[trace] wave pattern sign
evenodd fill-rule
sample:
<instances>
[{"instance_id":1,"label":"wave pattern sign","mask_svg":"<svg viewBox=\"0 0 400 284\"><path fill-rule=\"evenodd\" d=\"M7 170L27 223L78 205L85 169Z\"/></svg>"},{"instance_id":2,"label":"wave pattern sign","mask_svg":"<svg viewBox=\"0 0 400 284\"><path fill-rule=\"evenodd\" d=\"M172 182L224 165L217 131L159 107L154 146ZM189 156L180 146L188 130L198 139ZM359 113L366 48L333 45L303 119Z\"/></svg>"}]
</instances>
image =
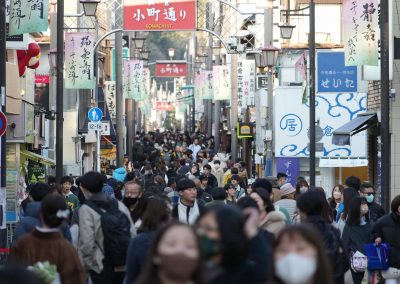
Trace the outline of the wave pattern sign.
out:
<instances>
[{"instance_id":1,"label":"wave pattern sign","mask_svg":"<svg viewBox=\"0 0 400 284\"><path fill-rule=\"evenodd\" d=\"M351 138L351 146L338 146L332 144L332 135L333 131L366 111L367 101L367 97L365 93L316 93L316 117L319 122L319 127L321 128L320 139L318 143L322 143L322 151L316 153L317 157L366 157L366 132L361 132ZM301 87L279 87L275 89L275 115L274 119L275 123L275 152L277 157L309 157L309 151L308 146L309 140L308 136L309 122L309 103L302 105L302 97L303 91Z\"/></svg>"}]
</instances>

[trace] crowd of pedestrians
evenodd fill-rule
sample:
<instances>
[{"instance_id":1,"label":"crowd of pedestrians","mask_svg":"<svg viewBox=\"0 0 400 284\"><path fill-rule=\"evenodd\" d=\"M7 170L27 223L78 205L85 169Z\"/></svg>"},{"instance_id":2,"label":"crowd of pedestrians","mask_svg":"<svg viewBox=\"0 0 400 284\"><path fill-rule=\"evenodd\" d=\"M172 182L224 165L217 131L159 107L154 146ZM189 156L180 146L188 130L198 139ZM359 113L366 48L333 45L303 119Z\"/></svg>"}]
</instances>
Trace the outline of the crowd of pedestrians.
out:
<instances>
[{"instance_id":1,"label":"crowd of pedestrians","mask_svg":"<svg viewBox=\"0 0 400 284\"><path fill-rule=\"evenodd\" d=\"M21 221L17 226L7 265L0 270L0 283L11 283L100 283L183 284L190 283L233 284L237 283L336 284L345 283L345 274L350 275L354 284L375 283L400 284L400 195L392 199L390 212L386 212L375 200L376 193L372 184L362 182L355 176L348 177L344 185L336 185L327 197L324 188L309 188L307 181L300 177L295 184L288 183L285 173L279 173L277 177L259 178L252 182L248 175L244 161L232 165L226 152L214 153L212 139L158 132L151 135L136 137L133 154L124 166L107 173L89 172L75 180L68 176L62 178L59 186L50 178L48 184L38 183L29 187L29 197L21 204ZM8 280L11 272L19 275L13 280Z\"/></svg>"}]
</instances>

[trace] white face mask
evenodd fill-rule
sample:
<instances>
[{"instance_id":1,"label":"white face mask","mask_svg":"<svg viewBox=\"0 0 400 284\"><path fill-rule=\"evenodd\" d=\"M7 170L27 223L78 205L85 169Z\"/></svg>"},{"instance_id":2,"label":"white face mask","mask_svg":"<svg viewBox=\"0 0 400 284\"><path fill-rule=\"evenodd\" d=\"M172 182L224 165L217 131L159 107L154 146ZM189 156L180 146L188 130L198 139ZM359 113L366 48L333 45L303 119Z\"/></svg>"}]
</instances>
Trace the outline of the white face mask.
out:
<instances>
[{"instance_id":1,"label":"white face mask","mask_svg":"<svg viewBox=\"0 0 400 284\"><path fill-rule=\"evenodd\" d=\"M218 164L216 164L214 165L215 169L219 169L220 167L220 165Z\"/></svg>"},{"instance_id":2,"label":"white face mask","mask_svg":"<svg viewBox=\"0 0 400 284\"><path fill-rule=\"evenodd\" d=\"M308 191L308 187L300 187L300 193L302 194Z\"/></svg>"},{"instance_id":3,"label":"white face mask","mask_svg":"<svg viewBox=\"0 0 400 284\"><path fill-rule=\"evenodd\" d=\"M333 195L334 199L340 199L342 195L341 192L335 191L337 192L333 192Z\"/></svg>"},{"instance_id":4,"label":"white face mask","mask_svg":"<svg viewBox=\"0 0 400 284\"><path fill-rule=\"evenodd\" d=\"M286 284L305 284L309 282L313 277L317 267L317 264L315 258L305 256L295 253L290 253L278 260L275 264L275 268L277 276L280 279Z\"/></svg>"}]
</instances>

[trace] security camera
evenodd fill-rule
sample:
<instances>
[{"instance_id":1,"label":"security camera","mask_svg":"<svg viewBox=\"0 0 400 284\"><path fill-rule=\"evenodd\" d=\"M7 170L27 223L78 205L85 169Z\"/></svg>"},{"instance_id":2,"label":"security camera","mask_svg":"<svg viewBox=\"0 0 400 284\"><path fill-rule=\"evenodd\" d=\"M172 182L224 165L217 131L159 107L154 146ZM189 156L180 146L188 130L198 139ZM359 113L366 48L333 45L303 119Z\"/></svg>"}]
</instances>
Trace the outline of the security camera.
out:
<instances>
[{"instance_id":1,"label":"security camera","mask_svg":"<svg viewBox=\"0 0 400 284\"><path fill-rule=\"evenodd\" d=\"M237 47L237 39L234 37L229 37L227 40L227 44L230 49L236 49Z\"/></svg>"}]
</instances>

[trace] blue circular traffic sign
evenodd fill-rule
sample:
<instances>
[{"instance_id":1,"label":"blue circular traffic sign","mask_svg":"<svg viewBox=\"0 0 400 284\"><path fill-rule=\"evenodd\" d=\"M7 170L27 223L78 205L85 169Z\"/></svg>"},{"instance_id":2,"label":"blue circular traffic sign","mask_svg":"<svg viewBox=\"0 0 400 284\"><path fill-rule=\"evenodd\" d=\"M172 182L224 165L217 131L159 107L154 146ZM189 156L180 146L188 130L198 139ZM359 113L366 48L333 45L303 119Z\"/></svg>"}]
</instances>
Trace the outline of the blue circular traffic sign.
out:
<instances>
[{"instance_id":1,"label":"blue circular traffic sign","mask_svg":"<svg viewBox=\"0 0 400 284\"><path fill-rule=\"evenodd\" d=\"M97 107L95 107L90 109L89 108L88 115L88 119L92 122L98 122L102 119L103 115L103 113L101 109Z\"/></svg>"},{"instance_id":2,"label":"blue circular traffic sign","mask_svg":"<svg viewBox=\"0 0 400 284\"><path fill-rule=\"evenodd\" d=\"M6 131L7 125L7 121L6 117L4 113L0 111L0 136L4 135L4 134Z\"/></svg>"}]
</instances>

